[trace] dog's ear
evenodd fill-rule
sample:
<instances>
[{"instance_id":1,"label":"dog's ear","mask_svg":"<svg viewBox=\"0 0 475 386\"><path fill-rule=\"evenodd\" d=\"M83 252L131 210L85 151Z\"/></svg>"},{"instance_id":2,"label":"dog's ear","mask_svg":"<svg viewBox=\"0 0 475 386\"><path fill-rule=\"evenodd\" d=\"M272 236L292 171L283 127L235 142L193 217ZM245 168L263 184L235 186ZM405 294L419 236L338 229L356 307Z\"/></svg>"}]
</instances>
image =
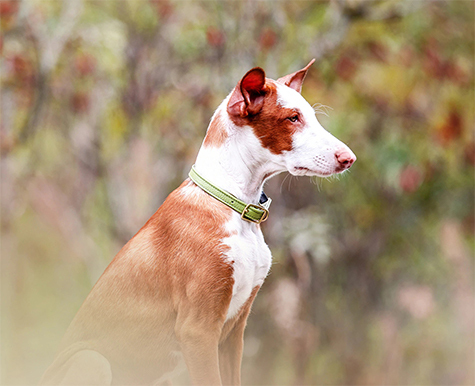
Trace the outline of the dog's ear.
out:
<instances>
[{"instance_id":1,"label":"dog's ear","mask_svg":"<svg viewBox=\"0 0 475 386\"><path fill-rule=\"evenodd\" d=\"M287 86L295 90L300 93L301 92L302 84L309 68L315 61L315 59L312 59L312 60L307 66L300 70L291 74L290 74L278 79L277 82L278 82Z\"/></svg>"},{"instance_id":2,"label":"dog's ear","mask_svg":"<svg viewBox=\"0 0 475 386\"><path fill-rule=\"evenodd\" d=\"M257 114L262 108L265 96L265 73L262 68L256 67L247 72L235 88L230 98L227 106L227 110L230 115L244 117Z\"/></svg>"}]
</instances>

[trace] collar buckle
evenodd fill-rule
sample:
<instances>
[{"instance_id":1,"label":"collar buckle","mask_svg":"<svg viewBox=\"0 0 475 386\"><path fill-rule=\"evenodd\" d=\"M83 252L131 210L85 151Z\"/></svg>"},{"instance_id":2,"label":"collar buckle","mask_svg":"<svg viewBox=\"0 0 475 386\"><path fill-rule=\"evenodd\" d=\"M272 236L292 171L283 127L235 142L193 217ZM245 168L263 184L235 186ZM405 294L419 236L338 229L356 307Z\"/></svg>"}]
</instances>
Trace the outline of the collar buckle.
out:
<instances>
[{"instance_id":1,"label":"collar buckle","mask_svg":"<svg viewBox=\"0 0 475 386\"><path fill-rule=\"evenodd\" d=\"M269 213L269 211L265 208L263 206L250 203L246 206L241 214L241 218L246 221L258 224L260 224L268 219ZM251 216L246 217L246 214L252 209L256 210L259 212L263 212L260 218L255 218L249 217Z\"/></svg>"}]
</instances>

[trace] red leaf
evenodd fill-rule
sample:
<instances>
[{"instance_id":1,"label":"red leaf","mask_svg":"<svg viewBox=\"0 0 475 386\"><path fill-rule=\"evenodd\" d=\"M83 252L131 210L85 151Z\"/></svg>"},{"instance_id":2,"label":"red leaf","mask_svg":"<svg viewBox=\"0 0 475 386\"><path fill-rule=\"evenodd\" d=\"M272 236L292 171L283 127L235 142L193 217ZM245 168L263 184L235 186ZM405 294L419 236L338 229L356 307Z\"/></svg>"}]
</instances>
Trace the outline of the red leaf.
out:
<instances>
[{"instance_id":1,"label":"red leaf","mask_svg":"<svg viewBox=\"0 0 475 386\"><path fill-rule=\"evenodd\" d=\"M422 177L421 173L417 167L411 165L407 165L401 172L399 178L399 183L402 190L407 193L412 193L416 191L420 186L422 182Z\"/></svg>"},{"instance_id":2,"label":"red leaf","mask_svg":"<svg viewBox=\"0 0 475 386\"><path fill-rule=\"evenodd\" d=\"M336 64L336 68L335 70L339 77L346 81L347 81L351 80L354 76L356 72L357 68L357 64L354 58L355 57L350 57L349 55L345 55L341 57L340 57Z\"/></svg>"},{"instance_id":3,"label":"red leaf","mask_svg":"<svg viewBox=\"0 0 475 386\"><path fill-rule=\"evenodd\" d=\"M460 137L462 133L463 129L463 125L462 118L457 110L452 109L449 114L444 123L439 127L438 132L438 136L439 140L443 145L447 145L454 140Z\"/></svg>"},{"instance_id":4,"label":"red leaf","mask_svg":"<svg viewBox=\"0 0 475 386\"><path fill-rule=\"evenodd\" d=\"M464 154L465 152L465 159L467 163L473 166L475 166L475 142L472 142L468 144L465 146Z\"/></svg>"},{"instance_id":5,"label":"red leaf","mask_svg":"<svg viewBox=\"0 0 475 386\"><path fill-rule=\"evenodd\" d=\"M94 57L88 54L82 54L78 56L77 55L75 62L75 67L78 73L82 76L90 75L90 74L94 73L96 66L96 61Z\"/></svg>"},{"instance_id":6,"label":"red leaf","mask_svg":"<svg viewBox=\"0 0 475 386\"><path fill-rule=\"evenodd\" d=\"M219 29L215 27L209 26L206 33L208 43L212 46L215 47L219 47L223 45L224 45L226 39L224 33Z\"/></svg>"},{"instance_id":7,"label":"red leaf","mask_svg":"<svg viewBox=\"0 0 475 386\"><path fill-rule=\"evenodd\" d=\"M263 50L268 50L275 46L277 42L277 36L276 32L272 29L271 28L267 28L262 31L262 32L259 38L260 45Z\"/></svg>"},{"instance_id":8,"label":"red leaf","mask_svg":"<svg viewBox=\"0 0 475 386\"><path fill-rule=\"evenodd\" d=\"M71 101L71 106L74 112L78 113L82 113L86 112L89 108L89 97L86 93L82 92L77 92L72 96Z\"/></svg>"},{"instance_id":9,"label":"red leaf","mask_svg":"<svg viewBox=\"0 0 475 386\"><path fill-rule=\"evenodd\" d=\"M18 0L10 1L6 0L2 0L1 2L0 0L0 16L4 17L2 16L8 17L14 15L18 12L19 5L19 1Z\"/></svg>"}]
</instances>

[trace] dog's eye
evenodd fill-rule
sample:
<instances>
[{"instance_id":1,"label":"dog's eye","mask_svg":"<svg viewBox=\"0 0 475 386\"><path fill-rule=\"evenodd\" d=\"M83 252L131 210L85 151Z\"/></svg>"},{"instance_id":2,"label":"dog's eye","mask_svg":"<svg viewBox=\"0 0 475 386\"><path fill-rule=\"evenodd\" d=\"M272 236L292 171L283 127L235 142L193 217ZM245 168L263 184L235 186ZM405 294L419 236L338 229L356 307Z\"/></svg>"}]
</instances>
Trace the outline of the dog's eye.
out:
<instances>
[{"instance_id":1,"label":"dog's eye","mask_svg":"<svg viewBox=\"0 0 475 386\"><path fill-rule=\"evenodd\" d=\"M288 117L287 119L294 123L294 122L298 121L298 117L299 119L298 115L296 115L294 116Z\"/></svg>"}]
</instances>

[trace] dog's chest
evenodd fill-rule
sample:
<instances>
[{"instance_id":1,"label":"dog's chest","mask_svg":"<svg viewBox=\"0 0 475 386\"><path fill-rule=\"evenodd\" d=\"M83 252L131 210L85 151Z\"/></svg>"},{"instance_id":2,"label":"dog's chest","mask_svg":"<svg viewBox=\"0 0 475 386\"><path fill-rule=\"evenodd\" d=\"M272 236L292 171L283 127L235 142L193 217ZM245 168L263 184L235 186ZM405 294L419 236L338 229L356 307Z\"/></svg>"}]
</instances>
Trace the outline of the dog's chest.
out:
<instances>
[{"instance_id":1,"label":"dog's chest","mask_svg":"<svg viewBox=\"0 0 475 386\"><path fill-rule=\"evenodd\" d=\"M264 240L263 235L259 227L255 224L244 222L238 215L236 219L235 216L228 225L228 229L232 232L231 236L222 241L230 248L226 255L229 262L233 264L234 269L233 274L234 282L232 299L227 314L227 319L234 317L238 312L242 306L248 299L253 289L257 286L261 286L269 271L272 259L270 251Z\"/></svg>"}]
</instances>

